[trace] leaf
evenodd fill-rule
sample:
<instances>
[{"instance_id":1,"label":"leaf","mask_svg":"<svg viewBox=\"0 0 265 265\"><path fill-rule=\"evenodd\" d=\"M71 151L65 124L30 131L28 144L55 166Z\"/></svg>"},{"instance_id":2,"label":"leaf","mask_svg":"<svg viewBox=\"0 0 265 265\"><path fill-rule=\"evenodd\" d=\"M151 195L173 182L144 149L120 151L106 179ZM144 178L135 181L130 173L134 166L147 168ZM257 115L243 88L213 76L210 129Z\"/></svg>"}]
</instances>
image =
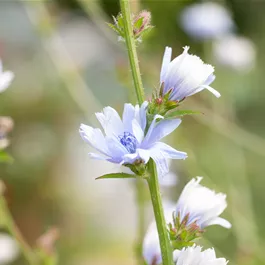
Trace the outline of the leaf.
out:
<instances>
[{"instance_id":1,"label":"leaf","mask_svg":"<svg viewBox=\"0 0 265 265\"><path fill-rule=\"evenodd\" d=\"M173 119L187 115L189 115L202 114L202 113L198 111L186 110L175 110L177 111L173 111L165 115L165 119Z\"/></svg>"},{"instance_id":2,"label":"leaf","mask_svg":"<svg viewBox=\"0 0 265 265\"><path fill-rule=\"evenodd\" d=\"M122 35L122 33L120 29L116 26L115 25L110 23L106 23L109 27L117 33L117 34Z\"/></svg>"},{"instance_id":3,"label":"leaf","mask_svg":"<svg viewBox=\"0 0 265 265\"><path fill-rule=\"evenodd\" d=\"M0 163L12 163L14 160L9 154L3 151L0 151Z\"/></svg>"},{"instance_id":4,"label":"leaf","mask_svg":"<svg viewBox=\"0 0 265 265\"><path fill-rule=\"evenodd\" d=\"M136 175L132 174L122 173L122 172L120 173L116 173L106 174L97 178L96 179L96 180L101 179L114 179L119 178L117 179L132 178L136 178Z\"/></svg>"}]
</instances>

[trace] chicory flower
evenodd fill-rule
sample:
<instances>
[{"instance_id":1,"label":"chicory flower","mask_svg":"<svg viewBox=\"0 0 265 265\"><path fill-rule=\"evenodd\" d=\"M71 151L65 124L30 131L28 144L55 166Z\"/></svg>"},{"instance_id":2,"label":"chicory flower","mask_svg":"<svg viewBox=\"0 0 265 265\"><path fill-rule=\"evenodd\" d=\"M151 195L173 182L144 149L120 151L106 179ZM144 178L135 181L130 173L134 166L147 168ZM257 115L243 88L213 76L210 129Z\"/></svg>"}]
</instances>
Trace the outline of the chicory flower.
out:
<instances>
[{"instance_id":1,"label":"chicory flower","mask_svg":"<svg viewBox=\"0 0 265 265\"><path fill-rule=\"evenodd\" d=\"M142 161L145 165L151 157L155 161L157 168L160 177L165 175L169 171L168 164L168 159L184 159L188 156L185 152L181 152L164 143L160 142L161 139L175 130L182 121L179 119L166 120L161 115L155 115L146 133L147 121L146 115L148 102L144 102L139 108L139 105L125 104L122 119L114 109L110 107L105 107L102 113L96 113L97 118L104 130L105 134L99 129L87 125L81 124L80 129L81 138L91 146L97 150L100 154L90 153L91 158L99 159L122 165L133 164L138 161Z\"/></svg>"},{"instance_id":2,"label":"chicory flower","mask_svg":"<svg viewBox=\"0 0 265 265\"><path fill-rule=\"evenodd\" d=\"M163 59L160 76L160 83L163 89L162 95L169 93L169 100L176 101L181 101L187 97L206 89L213 93L216 97L220 97L220 93L208 85L210 85L215 80L214 70L213 66L204 63L198 56L192 55L188 53L189 47L184 47L183 53L171 61L172 51L172 47L166 47Z\"/></svg>"}]
</instances>

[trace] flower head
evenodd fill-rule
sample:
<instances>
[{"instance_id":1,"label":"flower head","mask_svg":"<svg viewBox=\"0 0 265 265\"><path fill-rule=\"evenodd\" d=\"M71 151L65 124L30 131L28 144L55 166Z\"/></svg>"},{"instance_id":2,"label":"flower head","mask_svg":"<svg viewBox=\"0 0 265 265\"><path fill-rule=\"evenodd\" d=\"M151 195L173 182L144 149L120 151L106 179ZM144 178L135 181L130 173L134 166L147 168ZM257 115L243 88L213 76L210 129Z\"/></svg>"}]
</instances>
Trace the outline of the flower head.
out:
<instances>
[{"instance_id":1,"label":"flower head","mask_svg":"<svg viewBox=\"0 0 265 265\"><path fill-rule=\"evenodd\" d=\"M181 17L181 24L186 33L192 37L196 39L204 40L207 39L212 39L219 38L230 32L234 30L235 27L232 18L231 20L231 15L227 9L223 6L217 3L209 2L204 3L196 4L189 6L183 10Z\"/></svg>"},{"instance_id":2,"label":"flower head","mask_svg":"<svg viewBox=\"0 0 265 265\"><path fill-rule=\"evenodd\" d=\"M202 251L202 248L199 246L195 246L194 244L194 246L186 248L184 248L180 251L178 250L174 252L174 255L176 259L176 265L225 265L229 262L225 260L227 259L221 258L216 258L215 250L213 248Z\"/></svg>"},{"instance_id":3,"label":"flower head","mask_svg":"<svg viewBox=\"0 0 265 265\"><path fill-rule=\"evenodd\" d=\"M3 68L1 60L0 61L0 92L2 92L7 89L14 77L14 76L13 72L9 71L3 71Z\"/></svg>"},{"instance_id":4,"label":"flower head","mask_svg":"<svg viewBox=\"0 0 265 265\"><path fill-rule=\"evenodd\" d=\"M187 97L206 89L213 93L216 97L220 97L220 93L209 86L213 82L215 78L214 73L214 68L210 65L204 63L198 56L192 55L188 53L189 47L184 47L183 53L171 61L172 49L171 47L166 47L163 59L160 76L160 80L161 86L163 83L163 88L162 95L169 93L169 100L178 101L182 100Z\"/></svg>"},{"instance_id":5,"label":"flower head","mask_svg":"<svg viewBox=\"0 0 265 265\"><path fill-rule=\"evenodd\" d=\"M95 113L104 130L105 136L100 129L81 124L80 129L81 137L91 146L101 153L100 154L90 153L91 158L106 160L110 162L124 165L129 164L133 164L140 161L146 164L151 157L155 161L158 170L159 176L163 176L169 171L167 158L176 159L184 159L188 156L185 152L181 152L174 149L168 145L159 141L177 128L182 121L179 119L165 120L161 115L155 115L146 133L147 124L146 113L148 103L144 102L141 107L125 103L122 120L114 108L108 107L104 108L102 113Z\"/></svg>"},{"instance_id":6,"label":"flower head","mask_svg":"<svg viewBox=\"0 0 265 265\"><path fill-rule=\"evenodd\" d=\"M231 224L226 220L218 216L224 211L227 206L226 199L226 195L222 193L215 193L215 191L209 189L199 184L202 178L201 176L196 179L192 179L189 183L187 183L182 192L177 203L175 215L180 217L180 222L187 218L187 226L195 223L202 229L207 226L214 225L220 225L226 228L230 228Z\"/></svg>"}]
</instances>

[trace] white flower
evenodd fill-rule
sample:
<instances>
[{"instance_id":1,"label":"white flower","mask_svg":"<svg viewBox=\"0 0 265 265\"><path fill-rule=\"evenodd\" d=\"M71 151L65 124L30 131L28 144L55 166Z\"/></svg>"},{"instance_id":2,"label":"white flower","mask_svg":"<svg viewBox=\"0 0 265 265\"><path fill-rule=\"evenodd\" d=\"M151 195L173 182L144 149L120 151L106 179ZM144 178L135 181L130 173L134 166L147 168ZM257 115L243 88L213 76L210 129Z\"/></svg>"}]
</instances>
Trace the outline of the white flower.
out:
<instances>
[{"instance_id":1,"label":"white flower","mask_svg":"<svg viewBox=\"0 0 265 265\"><path fill-rule=\"evenodd\" d=\"M209 86L213 82L215 78L214 73L214 68L210 65L204 63L198 56L192 55L188 53L189 47L184 47L183 53L171 61L172 49L171 47L166 47L163 59L160 76L160 84L164 83L163 96L171 90L169 98L171 100L178 101L206 89L213 93L216 97L220 97L220 93Z\"/></svg>"},{"instance_id":2,"label":"white flower","mask_svg":"<svg viewBox=\"0 0 265 265\"><path fill-rule=\"evenodd\" d=\"M226 195L222 193L215 193L215 191L209 189L199 184L203 177L197 177L197 179L193 179L187 183L182 192L177 203L175 214L180 217L181 222L188 214L188 220L187 225L191 224L195 222L199 227L203 229L207 226L214 225L220 225L226 228L230 228L231 224L226 220L218 216L224 211L227 206L226 199Z\"/></svg>"},{"instance_id":3,"label":"white flower","mask_svg":"<svg viewBox=\"0 0 265 265\"><path fill-rule=\"evenodd\" d=\"M252 41L244 37L240 37L231 35L223 38L215 42L213 48L214 57L218 63L223 64L221 65L227 66L239 71L248 71L252 69L255 63L256 55L256 50L254 45Z\"/></svg>"},{"instance_id":4,"label":"white flower","mask_svg":"<svg viewBox=\"0 0 265 265\"><path fill-rule=\"evenodd\" d=\"M2 265L9 263L13 261L17 258L19 253L19 249L16 242L9 236L6 234L0 234L0 264L4 264Z\"/></svg>"},{"instance_id":5,"label":"white flower","mask_svg":"<svg viewBox=\"0 0 265 265\"><path fill-rule=\"evenodd\" d=\"M153 221L150 225L144 238L143 245L143 256L148 265L157 265L162 263L162 259L160 247L159 238L155 221ZM175 209L175 205L171 202L164 202L163 204L166 223L172 223L173 221L173 213Z\"/></svg>"},{"instance_id":6,"label":"white flower","mask_svg":"<svg viewBox=\"0 0 265 265\"><path fill-rule=\"evenodd\" d=\"M137 105L127 104L124 105L124 110L122 120L114 108L108 107L104 108L102 113L95 113L105 132L105 136L100 129L81 124L79 132L80 131L81 137L91 146L101 153L101 154L90 153L90 156L95 159L107 160L107 161L118 164L132 164L137 160L141 160L145 163L147 163L151 157L155 162L157 167L158 173L160 177L164 176L169 171L168 164L168 159L186 159L187 153L178 151L166 144L158 141L175 130L181 122L181 119L164 120L162 116L156 114L147 132L145 133L147 124L146 117L146 111L148 103L144 102L141 106Z\"/></svg>"},{"instance_id":7,"label":"white flower","mask_svg":"<svg viewBox=\"0 0 265 265\"><path fill-rule=\"evenodd\" d=\"M216 258L215 250L213 248L202 251L202 248L199 246L195 246L194 244L194 246L182 249L181 251L174 251L175 256L176 260L176 265L225 265L229 262L224 258Z\"/></svg>"},{"instance_id":8,"label":"white flower","mask_svg":"<svg viewBox=\"0 0 265 265\"><path fill-rule=\"evenodd\" d=\"M9 71L3 71L3 68L1 60L0 61L0 92L2 92L6 90L10 84L14 77L14 76L13 72Z\"/></svg>"},{"instance_id":9,"label":"white flower","mask_svg":"<svg viewBox=\"0 0 265 265\"><path fill-rule=\"evenodd\" d=\"M194 4L184 9L181 15L181 24L185 32L194 38L202 40L220 38L224 35L228 33L233 31L235 27L230 13L226 8L221 5L217 3L209 2L198 4Z\"/></svg>"}]
</instances>

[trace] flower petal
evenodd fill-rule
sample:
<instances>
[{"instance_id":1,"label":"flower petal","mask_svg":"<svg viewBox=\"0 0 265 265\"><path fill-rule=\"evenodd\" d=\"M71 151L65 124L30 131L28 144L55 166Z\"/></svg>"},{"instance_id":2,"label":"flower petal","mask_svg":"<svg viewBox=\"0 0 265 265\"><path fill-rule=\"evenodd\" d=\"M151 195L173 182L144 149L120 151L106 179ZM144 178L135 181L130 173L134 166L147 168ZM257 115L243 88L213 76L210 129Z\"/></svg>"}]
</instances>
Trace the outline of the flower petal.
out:
<instances>
[{"instance_id":1,"label":"flower petal","mask_svg":"<svg viewBox=\"0 0 265 265\"><path fill-rule=\"evenodd\" d=\"M142 141L144 137L144 132L136 119L135 118L132 122L132 130L133 134L137 140L138 142L139 145Z\"/></svg>"},{"instance_id":2,"label":"flower petal","mask_svg":"<svg viewBox=\"0 0 265 265\"><path fill-rule=\"evenodd\" d=\"M124 131L124 127L119 115L118 114L116 110L110 107L105 107L102 113L97 113L95 114L98 120L101 124L107 136L113 136L113 135L117 136L122 135Z\"/></svg>"},{"instance_id":3,"label":"flower petal","mask_svg":"<svg viewBox=\"0 0 265 265\"><path fill-rule=\"evenodd\" d=\"M167 158L176 159L186 159L188 157L186 152L179 151L166 144L162 142L158 142L153 146L158 149L162 152L164 153Z\"/></svg>"},{"instance_id":4,"label":"flower petal","mask_svg":"<svg viewBox=\"0 0 265 265\"><path fill-rule=\"evenodd\" d=\"M232 226L230 222L225 219L220 217L217 217L213 219L204 224L201 225L204 227L212 225L219 225L225 228L230 229Z\"/></svg>"},{"instance_id":5,"label":"flower petal","mask_svg":"<svg viewBox=\"0 0 265 265\"><path fill-rule=\"evenodd\" d=\"M141 106L140 108L139 115L139 121L143 131L145 131L146 123L146 115L148 103L147 101L144 101Z\"/></svg>"},{"instance_id":6,"label":"flower petal","mask_svg":"<svg viewBox=\"0 0 265 265\"><path fill-rule=\"evenodd\" d=\"M124 131L132 133L132 121L135 117L135 107L131 104L126 103L125 105L124 103L124 109L123 114L122 121L124 125Z\"/></svg>"},{"instance_id":7,"label":"flower petal","mask_svg":"<svg viewBox=\"0 0 265 265\"><path fill-rule=\"evenodd\" d=\"M149 150L150 152L150 157L155 161L158 175L159 179L161 178L169 172L169 169L168 160L165 156L163 152L160 152L160 150L155 148Z\"/></svg>"},{"instance_id":8,"label":"flower petal","mask_svg":"<svg viewBox=\"0 0 265 265\"><path fill-rule=\"evenodd\" d=\"M83 140L85 141L91 146L103 154L107 156L109 156L109 153L107 144L104 136L101 130L99 129L95 129L91 127L84 124L81 124L80 127L79 132Z\"/></svg>"},{"instance_id":9,"label":"flower petal","mask_svg":"<svg viewBox=\"0 0 265 265\"><path fill-rule=\"evenodd\" d=\"M166 47L165 50L163 58L161 70L160 75L160 82L161 84L164 80L170 63L172 54L172 48L170 47Z\"/></svg>"},{"instance_id":10,"label":"flower petal","mask_svg":"<svg viewBox=\"0 0 265 265\"><path fill-rule=\"evenodd\" d=\"M156 122L157 119L163 117L159 115L156 115L151 125L143 142L143 144L146 148L147 147L158 141L172 132L180 125L181 121L181 119L165 120L161 120L163 121Z\"/></svg>"}]
</instances>

